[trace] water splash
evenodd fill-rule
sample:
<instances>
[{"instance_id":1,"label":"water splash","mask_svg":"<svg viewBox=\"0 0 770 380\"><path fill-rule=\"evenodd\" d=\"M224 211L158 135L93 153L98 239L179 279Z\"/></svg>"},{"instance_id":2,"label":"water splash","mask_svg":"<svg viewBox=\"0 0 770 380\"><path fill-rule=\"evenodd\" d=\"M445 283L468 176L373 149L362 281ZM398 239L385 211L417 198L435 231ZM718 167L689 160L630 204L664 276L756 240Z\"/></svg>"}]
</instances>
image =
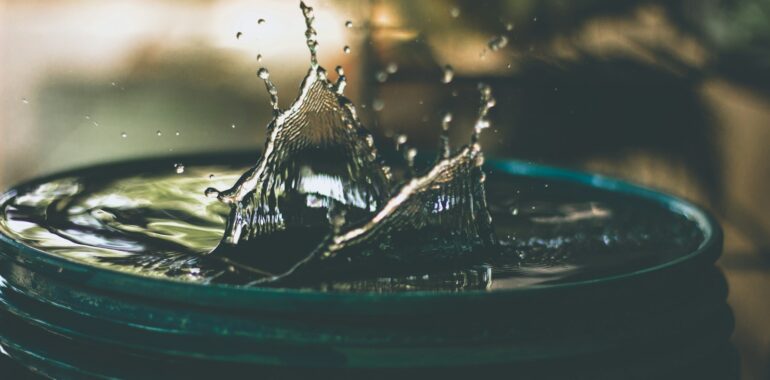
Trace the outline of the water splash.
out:
<instances>
[{"instance_id":1,"label":"water splash","mask_svg":"<svg viewBox=\"0 0 770 380\"><path fill-rule=\"evenodd\" d=\"M360 269L378 263L400 262L406 265L446 263L469 257L495 243L484 191L483 155L478 141L480 132L489 125L488 114L494 103L490 88L484 85L479 86L482 102L469 144L453 153L449 145L448 132L451 114L446 115L442 123L441 145L434 165L419 176L415 167L416 149L397 146L403 153L407 176L402 182L395 181L377 151L373 138L358 119L353 103L343 95L346 79L342 67L337 66L338 81L332 84L317 58L318 44L313 8L301 1L300 6L306 21L306 42L310 55L310 68L302 83L299 96L288 109L281 109L278 103L278 91L267 68L260 68L257 74L265 83L274 117L269 124L263 157L228 190L206 189L206 196L216 198L230 206L231 210L221 244L210 255L232 261L230 265L257 276L255 283L290 281L322 273L327 276L350 264ZM302 230L305 242L277 243ZM277 245L300 254L266 252L265 247ZM375 102L372 108L381 110L385 104ZM394 64L385 70L395 73L398 67ZM403 135L398 142L403 146L407 140Z\"/></svg>"},{"instance_id":2,"label":"water splash","mask_svg":"<svg viewBox=\"0 0 770 380\"><path fill-rule=\"evenodd\" d=\"M478 141L480 132L489 125L488 112L496 104L489 86L481 84L479 88L482 97L475 129L469 143L452 154L448 140L442 140L442 146L435 164L424 175L413 177L401 186L381 209L370 218L344 229L344 212L334 208L330 209L330 220L342 217L343 223L333 223L332 232L318 248L288 271L277 276L260 279L253 283L278 282L285 283L310 278L319 273L327 275L334 273L339 274L351 263L355 263L357 271L362 269L361 262L367 262L372 267L380 267L394 262L403 266L446 264L463 260L477 260L483 256L480 252L492 249L497 242L492 225L492 218L488 210L484 185L486 175L481 168L484 162L483 154ZM406 149L405 156L408 166L412 168L416 149ZM441 125L445 134L451 121L451 114L446 115ZM406 138L399 134L396 141L402 145L406 143Z\"/></svg>"},{"instance_id":3,"label":"water splash","mask_svg":"<svg viewBox=\"0 0 770 380\"><path fill-rule=\"evenodd\" d=\"M336 203L365 212L374 212L389 196L389 174L387 166L382 164L369 133L362 125L351 102L343 96L346 79L341 74L335 84L330 81L325 70L317 61L317 35L313 25L313 9L302 2L301 7L306 20L306 37L311 66L300 88L300 95L289 108L284 110L279 107L277 87L271 81L267 68L260 68L257 75L265 82L274 116L268 127L268 135L263 154L256 166L243 175L230 190L217 191L219 200L233 207L222 243L234 245L295 226L317 223L319 213L314 210L327 208Z\"/></svg>"}]
</instances>

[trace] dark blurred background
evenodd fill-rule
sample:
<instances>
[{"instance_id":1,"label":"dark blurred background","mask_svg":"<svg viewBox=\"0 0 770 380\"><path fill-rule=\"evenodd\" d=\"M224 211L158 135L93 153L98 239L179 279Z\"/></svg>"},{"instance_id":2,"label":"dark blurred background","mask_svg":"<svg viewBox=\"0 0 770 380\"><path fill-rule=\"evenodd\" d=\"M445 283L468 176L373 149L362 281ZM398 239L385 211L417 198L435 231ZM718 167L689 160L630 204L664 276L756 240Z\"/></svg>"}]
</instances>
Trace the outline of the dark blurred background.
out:
<instances>
[{"instance_id":1,"label":"dark blurred background","mask_svg":"<svg viewBox=\"0 0 770 380\"><path fill-rule=\"evenodd\" d=\"M742 356L744 379L770 379L770 27L770 2L763 0L659 0L355 1L309 0L316 9L321 64L330 69L343 64L350 81L347 91L366 123L382 140L404 132L415 147L435 150L442 112L450 110L456 115L451 137L457 145L467 140L477 103L476 85L480 80L492 85L498 100L493 126L481 139L489 157L508 157L604 173L665 190L712 209L726 231L726 251L720 262L731 287L729 300L738 322L733 339ZM0 0L0 187L60 169L129 158L206 151L261 148L270 110L264 86L254 73L261 65L271 69L283 106L289 105L308 66L303 20L296 1L275 0ZM449 84L442 83L444 66L451 65L455 76Z\"/></svg>"}]
</instances>

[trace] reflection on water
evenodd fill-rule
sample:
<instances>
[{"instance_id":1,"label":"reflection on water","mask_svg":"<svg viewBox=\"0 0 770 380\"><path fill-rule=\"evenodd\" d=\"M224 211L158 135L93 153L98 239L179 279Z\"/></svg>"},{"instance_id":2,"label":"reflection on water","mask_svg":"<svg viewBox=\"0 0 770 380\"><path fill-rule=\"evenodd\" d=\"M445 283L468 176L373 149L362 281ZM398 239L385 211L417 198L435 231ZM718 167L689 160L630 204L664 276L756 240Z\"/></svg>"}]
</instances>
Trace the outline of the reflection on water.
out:
<instances>
[{"instance_id":1,"label":"reflection on water","mask_svg":"<svg viewBox=\"0 0 770 380\"><path fill-rule=\"evenodd\" d=\"M657 206L571 185L491 174L487 181L488 198L499 241L497 251L480 261L460 261L448 266L403 266L402 259L390 252L379 261L376 273L352 264L342 263L344 276L331 281L323 277L312 277L302 282L283 285L306 287L331 291L384 291L488 289L492 290L593 279L602 276L626 273L666 262L692 251L702 242L703 236L696 222ZM237 258L229 260L204 255L218 245L229 209L220 203L203 195L203 188L231 184L244 169L239 167L189 165L183 174L138 169L114 172L109 177L103 172L57 179L9 194L0 225L3 232L26 244L74 261L138 275L183 281L248 284L254 280L254 271L242 271ZM252 257L278 250L287 255L292 253L288 242L309 239L308 234L300 236L283 236L283 241L253 246ZM446 248L425 245L421 251L448 253Z\"/></svg>"}]
</instances>

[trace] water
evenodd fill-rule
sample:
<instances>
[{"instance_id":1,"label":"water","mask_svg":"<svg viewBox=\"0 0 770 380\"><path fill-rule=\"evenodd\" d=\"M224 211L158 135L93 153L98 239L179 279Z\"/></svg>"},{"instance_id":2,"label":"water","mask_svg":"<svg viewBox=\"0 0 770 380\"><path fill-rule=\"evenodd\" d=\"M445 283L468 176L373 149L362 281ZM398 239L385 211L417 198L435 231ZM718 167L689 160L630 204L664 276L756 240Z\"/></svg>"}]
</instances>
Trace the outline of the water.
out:
<instances>
[{"instance_id":1,"label":"water","mask_svg":"<svg viewBox=\"0 0 770 380\"><path fill-rule=\"evenodd\" d=\"M507 46L508 44L508 39L507 37L503 35L499 35L492 38L488 43L488 47L493 51L497 51Z\"/></svg>"},{"instance_id":2,"label":"water","mask_svg":"<svg viewBox=\"0 0 770 380\"><path fill-rule=\"evenodd\" d=\"M175 161L172 178L151 170L123 176L64 178L9 198L3 209L2 229L24 243L67 258L151 277L200 282L218 282L252 286L310 287L334 290L369 291L495 289L558 281L622 270L641 262L647 265L663 256L685 253L699 244L699 231L692 223L659 210L660 214L591 198L573 202L515 200L509 191L525 185L503 175L498 180L509 192L496 194L488 205L487 178L479 135L490 126L488 115L496 103L489 86L479 84L480 106L467 144L456 150L449 146L450 113L443 115L437 156L418 166L416 149L406 146L406 136L398 135L396 145L402 160L384 160L372 136L359 121L354 104L343 95L346 83L343 67L336 67L337 80L333 83L317 58L318 40L312 8L301 2L311 63L296 100L287 110L278 106L278 90L265 67L256 71L270 97L274 117L267 127L267 141L256 165L236 175L232 169L201 166L196 168ZM399 69L393 62L375 77L380 83ZM508 40L503 36L489 42L492 51L504 47ZM447 64L442 82L452 82L453 69ZM375 100L373 110L382 111L386 105ZM548 183L537 190L552 190Z\"/></svg>"},{"instance_id":3,"label":"water","mask_svg":"<svg viewBox=\"0 0 770 380\"><path fill-rule=\"evenodd\" d=\"M483 164L479 135L489 125L488 112L495 104L490 86L479 85L481 100L478 118L467 145L454 151L448 145L448 137L442 136L442 146L433 166L416 170L414 163L417 151L412 148L404 150L405 176L393 177L390 166L379 155L374 139L358 119L354 104L343 95L347 78L340 66L335 84L317 60L318 38L315 28L313 8L301 2L300 6L306 21L306 42L310 55L310 67L300 87L300 95L288 109L278 107L278 89L272 81L267 67L257 71L269 94L274 116L268 127L263 156L227 190L207 189L204 194L215 197L231 208L221 244L209 255L230 261L232 266L255 275L252 283L305 282L312 278L330 279L356 272L383 273L384 268L411 269L415 266L438 266L459 260L480 261L480 250L489 250L495 243L485 198ZM378 82L384 82L399 69L393 61L375 75ZM383 111L385 102L375 99L372 104L373 111ZM266 251L265 246L281 246L287 253ZM297 234L305 235L302 244L288 243ZM441 131L446 135L447 121Z\"/></svg>"},{"instance_id":4,"label":"water","mask_svg":"<svg viewBox=\"0 0 770 380\"><path fill-rule=\"evenodd\" d=\"M208 162L233 161L233 165L205 164L206 159L187 160L185 173L177 174L171 169L175 160L158 162L58 178L10 193L0 208L0 232L27 245L76 262L142 276L188 282L244 285L254 280L252 274L243 272L217 257L204 255L219 244L229 212L227 206L203 194L203 190L211 186L224 188L236 181L247 167L250 156L231 160L217 159ZM670 261L690 252L702 242L704 236L696 223L659 205L578 185L511 176L492 170L485 181L489 206L498 242L494 252L483 261L410 270L391 265L394 272L388 275L352 274L332 280L316 280L301 284L283 284L287 286L333 291L389 291L485 289L489 291L568 282L626 273ZM282 249L285 243L264 246L265 251ZM306 234L293 240L308 239Z\"/></svg>"},{"instance_id":5,"label":"water","mask_svg":"<svg viewBox=\"0 0 770 380\"><path fill-rule=\"evenodd\" d=\"M448 84L451 83L454 77L454 70L452 66L450 65L445 65L443 69L442 83Z\"/></svg>"}]
</instances>

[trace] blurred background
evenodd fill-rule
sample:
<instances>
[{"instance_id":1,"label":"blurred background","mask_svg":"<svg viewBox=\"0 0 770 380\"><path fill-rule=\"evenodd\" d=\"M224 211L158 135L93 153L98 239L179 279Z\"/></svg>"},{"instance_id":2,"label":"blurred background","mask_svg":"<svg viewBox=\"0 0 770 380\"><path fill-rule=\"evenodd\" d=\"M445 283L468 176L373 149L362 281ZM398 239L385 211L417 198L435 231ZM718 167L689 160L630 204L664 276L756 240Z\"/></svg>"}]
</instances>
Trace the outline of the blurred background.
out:
<instances>
[{"instance_id":1,"label":"blurred background","mask_svg":"<svg viewBox=\"0 0 770 380\"><path fill-rule=\"evenodd\" d=\"M726 231L725 254L720 262L731 288L729 301L738 320L733 340L741 353L744 379L770 379L770 25L770 2L762 0L535 0L359 1L309 0L316 10L321 62L329 71L342 64L349 79L347 94L355 102L366 125L382 140L404 133L414 147L435 150L442 113L451 110L455 116L452 138L456 145L467 141L478 100L476 85L480 80L492 85L498 101L491 128L481 139L489 157L507 157L604 173L668 191L711 209ZM61 169L138 157L261 148L270 112L267 94L255 71L266 66L279 88L280 105L286 106L297 96L297 88L309 65L299 2L279 0L0 0L0 187Z\"/></svg>"}]
</instances>

